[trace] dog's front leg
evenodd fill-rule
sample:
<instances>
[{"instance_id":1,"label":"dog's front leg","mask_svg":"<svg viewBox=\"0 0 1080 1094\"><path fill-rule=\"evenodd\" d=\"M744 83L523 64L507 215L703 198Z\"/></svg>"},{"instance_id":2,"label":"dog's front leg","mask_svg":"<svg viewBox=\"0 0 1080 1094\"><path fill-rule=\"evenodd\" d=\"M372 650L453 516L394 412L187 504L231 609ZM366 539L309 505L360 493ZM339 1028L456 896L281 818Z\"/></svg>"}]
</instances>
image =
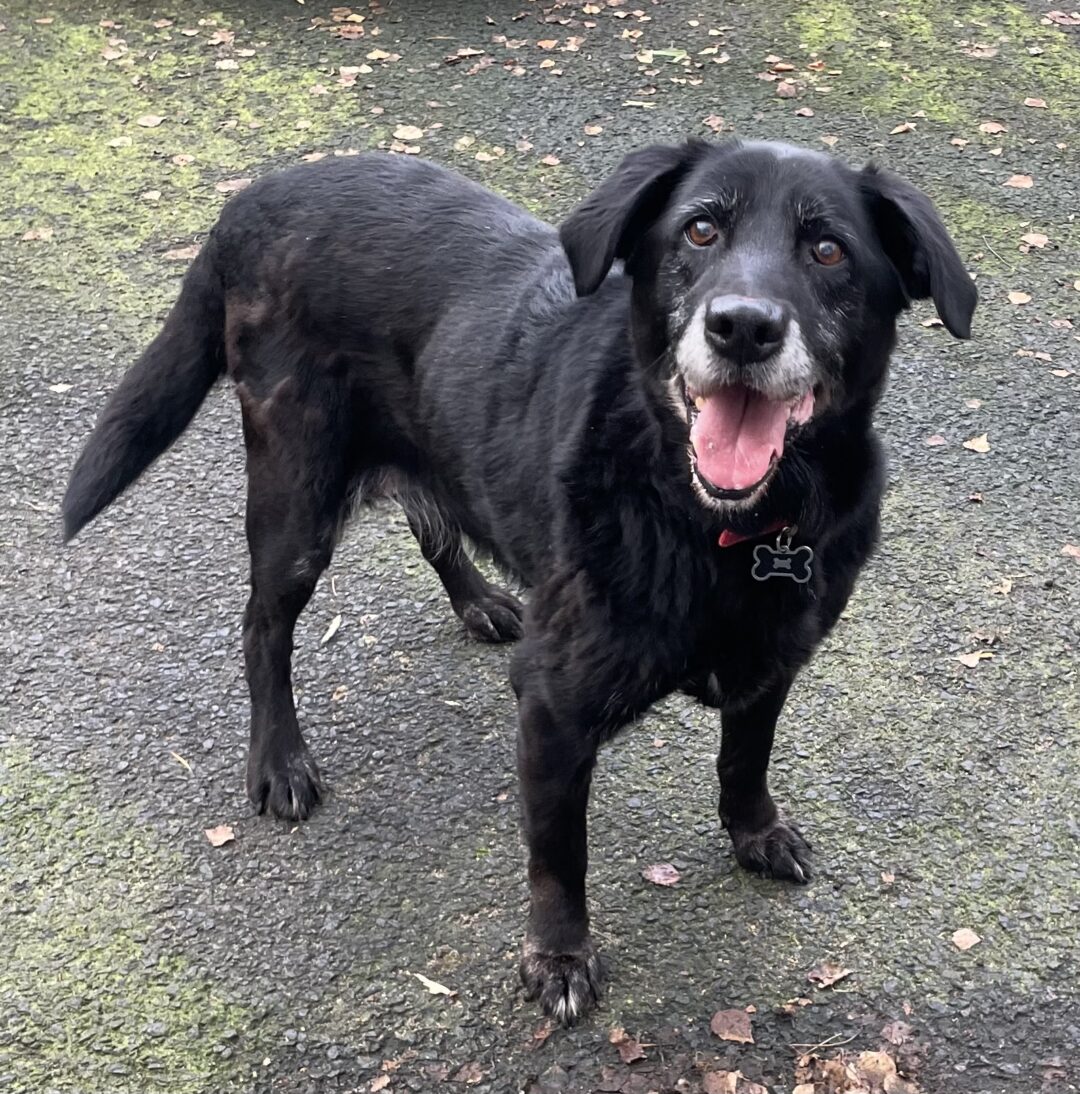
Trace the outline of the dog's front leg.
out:
<instances>
[{"instance_id":1,"label":"dog's front leg","mask_svg":"<svg viewBox=\"0 0 1080 1094\"><path fill-rule=\"evenodd\" d=\"M530 998L539 999L545 1012L569 1026L595 1006L600 992L600 963L590 936L585 891L587 860L586 809L598 741L596 735L564 713L557 712L537 687L526 686L519 695L518 768L523 805L524 829L529 852L528 875L530 895L529 919L520 973Z\"/></svg>"},{"instance_id":2,"label":"dog's front leg","mask_svg":"<svg viewBox=\"0 0 1080 1094\"><path fill-rule=\"evenodd\" d=\"M789 679L774 684L748 704L722 708L722 739L717 768L720 784L720 818L732 838L737 860L744 868L773 877L805 882L811 875L810 846L795 826L782 818L769 792L767 781L767 770L777 721L790 685Z\"/></svg>"}]
</instances>

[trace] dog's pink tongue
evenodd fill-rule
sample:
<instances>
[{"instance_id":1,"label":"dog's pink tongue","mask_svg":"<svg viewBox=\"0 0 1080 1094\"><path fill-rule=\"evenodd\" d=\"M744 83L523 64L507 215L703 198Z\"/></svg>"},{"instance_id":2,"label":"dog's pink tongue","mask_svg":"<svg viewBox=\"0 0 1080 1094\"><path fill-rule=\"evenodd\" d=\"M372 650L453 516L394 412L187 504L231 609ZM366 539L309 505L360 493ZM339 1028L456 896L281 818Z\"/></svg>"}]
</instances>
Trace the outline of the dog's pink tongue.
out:
<instances>
[{"instance_id":1,"label":"dog's pink tongue","mask_svg":"<svg viewBox=\"0 0 1080 1094\"><path fill-rule=\"evenodd\" d=\"M690 435L698 471L713 485L721 489L743 490L759 482L768 472L773 456L779 457L783 454L785 432L791 409L791 403L772 400L740 384L722 388L706 397L695 421Z\"/></svg>"}]
</instances>

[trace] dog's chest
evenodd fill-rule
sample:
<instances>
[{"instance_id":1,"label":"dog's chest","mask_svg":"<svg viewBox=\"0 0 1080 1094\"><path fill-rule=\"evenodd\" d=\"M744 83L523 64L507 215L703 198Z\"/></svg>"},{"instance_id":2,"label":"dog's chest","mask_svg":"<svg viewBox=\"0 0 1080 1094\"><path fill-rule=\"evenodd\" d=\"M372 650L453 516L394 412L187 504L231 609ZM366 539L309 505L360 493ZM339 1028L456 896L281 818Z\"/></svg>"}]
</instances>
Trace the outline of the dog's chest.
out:
<instances>
[{"instance_id":1,"label":"dog's chest","mask_svg":"<svg viewBox=\"0 0 1080 1094\"><path fill-rule=\"evenodd\" d=\"M725 696L735 698L739 693L756 691L763 681L796 669L808 659L819 637L817 582L780 577L764 581L753 576L755 561L751 548L738 551L738 558L728 559L705 598L700 622L697 658L702 667L715 674Z\"/></svg>"}]
</instances>

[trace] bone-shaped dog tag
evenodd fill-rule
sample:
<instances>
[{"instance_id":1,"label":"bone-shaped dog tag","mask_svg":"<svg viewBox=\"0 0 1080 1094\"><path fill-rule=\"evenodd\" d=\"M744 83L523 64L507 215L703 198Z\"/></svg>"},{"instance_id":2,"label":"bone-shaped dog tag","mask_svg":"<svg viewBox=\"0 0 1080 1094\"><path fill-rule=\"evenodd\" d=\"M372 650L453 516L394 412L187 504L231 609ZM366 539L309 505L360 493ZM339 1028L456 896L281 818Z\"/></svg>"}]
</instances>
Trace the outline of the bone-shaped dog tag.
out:
<instances>
[{"instance_id":1,"label":"bone-shaped dog tag","mask_svg":"<svg viewBox=\"0 0 1080 1094\"><path fill-rule=\"evenodd\" d=\"M815 555L811 547L805 545L792 549L790 545L794 532L793 527L785 530L777 538L775 548L762 543L754 547L754 561L751 574L754 579L761 582L774 578L787 578L799 584L806 584L812 576L811 564Z\"/></svg>"}]
</instances>

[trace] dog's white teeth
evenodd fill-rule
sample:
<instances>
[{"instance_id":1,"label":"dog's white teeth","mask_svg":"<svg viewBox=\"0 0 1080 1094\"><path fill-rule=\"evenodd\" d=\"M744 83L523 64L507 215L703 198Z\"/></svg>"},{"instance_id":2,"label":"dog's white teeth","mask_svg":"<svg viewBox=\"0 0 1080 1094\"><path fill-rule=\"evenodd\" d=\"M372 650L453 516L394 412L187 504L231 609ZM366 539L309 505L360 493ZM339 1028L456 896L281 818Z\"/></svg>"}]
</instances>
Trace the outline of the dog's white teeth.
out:
<instances>
[{"instance_id":1,"label":"dog's white teeth","mask_svg":"<svg viewBox=\"0 0 1080 1094\"><path fill-rule=\"evenodd\" d=\"M704 397L699 395L694 398L694 404L696 408L699 412L704 408L706 400L705 401Z\"/></svg>"}]
</instances>

